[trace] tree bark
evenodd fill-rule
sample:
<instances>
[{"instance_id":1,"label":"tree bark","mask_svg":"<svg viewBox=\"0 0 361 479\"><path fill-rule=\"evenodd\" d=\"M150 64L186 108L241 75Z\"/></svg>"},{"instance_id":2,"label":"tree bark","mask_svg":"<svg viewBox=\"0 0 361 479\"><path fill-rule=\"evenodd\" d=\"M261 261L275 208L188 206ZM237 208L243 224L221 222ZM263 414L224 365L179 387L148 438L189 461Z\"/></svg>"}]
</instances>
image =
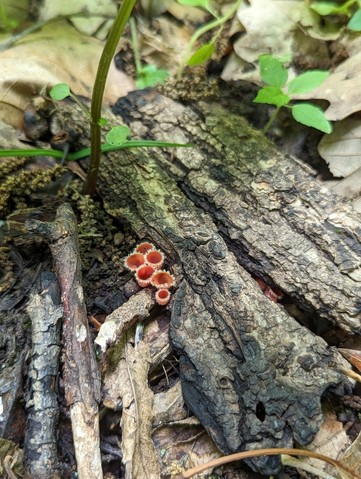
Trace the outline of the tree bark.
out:
<instances>
[{"instance_id":1,"label":"tree bark","mask_svg":"<svg viewBox=\"0 0 361 479\"><path fill-rule=\"evenodd\" d=\"M62 333L64 346L62 354L65 397L70 412L79 479L99 479L103 477L102 471L99 440L99 428L98 405L100 401L100 377L90 336L83 293L76 218L69 203L58 207L56 219L53 223L42 222L37 220L28 220L27 225L28 229L41 235L48 240L53 255L56 273L60 287L64 318Z\"/></svg>"},{"instance_id":2,"label":"tree bark","mask_svg":"<svg viewBox=\"0 0 361 479\"><path fill-rule=\"evenodd\" d=\"M282 306L271 301L262 293L253 277L260 277L280 289L302 308L331 322L349 333L360 333L360 267L361 253L359 221L350 208L341 204L317 183L314 172L295 159L283 156L261 133L252 129L242 117L215 104L182 105L156 93L150 92L130 95L117 103L114 111L120 113L133 132L141 137L195 144L193 149L119 151L103 157L98 186L106 210L115 217L129 222L140 238L150 240L166 252L168 265L176 275L177 287L171 307L171 340L180 357L180 371L183 393L188 405L200 419L223 453L246 449L292 446L294 439L303 446L312 440L322 420L320 397L329 385L340 383L341 375L330 366L343 360L325 342L291 317ZM251 467L265 474L276 474L281 465L277 457L249 460ZM85 131L81 141L86 147L89 141Z\"/></svg>"}]
</instances>

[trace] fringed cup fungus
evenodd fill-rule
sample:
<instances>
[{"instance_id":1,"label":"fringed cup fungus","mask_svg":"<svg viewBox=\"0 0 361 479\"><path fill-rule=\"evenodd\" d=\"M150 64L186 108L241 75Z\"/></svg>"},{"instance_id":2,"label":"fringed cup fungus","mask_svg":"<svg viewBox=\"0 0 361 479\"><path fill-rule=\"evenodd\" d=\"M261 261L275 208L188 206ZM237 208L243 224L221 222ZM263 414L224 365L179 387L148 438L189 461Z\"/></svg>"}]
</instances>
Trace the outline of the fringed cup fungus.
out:
<instances>
[{"instance_id":1,"label":"fringed cup fungus","mask_svg":"<svg viewBox=\"0 0 361 479\"><path fill-rule=\"evenodd\" d=\"M156 271L152 277L151 282L151 284L157 288L158 289L167 289L171 288L174 284L174 278L171 274L166 271Z\"/></svg>"},{"instance_id":2,"label":"fringed cup fungus","mask_svg":"<svg viewBox=\"0 0 361 479\"><path fill-rule=\"evenodd\" d=\"M157 269L161 268L163 264L164 260L164 256L162 252L158 250L154 249L145 253L145 262L150 265Z\"/></svg>"},{"instance_id":3,"label":"fringed cup fungus","mask_svg":"<svg viewBox=\"0 0 361 479\"><path fill-rule=\"evenodd\" d=\"M155 247L152 243L146 242L142 242L135 248L135 252L143 254L143 255L147 253L148 251L156 249L155 248Z\"/></svg>"},{"instance_id":4,"label":"fringed cup fungus","mask_svg":"<svg viewBox=\"0 0 361 479\"><path fill-rule=\"evenodd\" d=\"M156 293L155 298L156 302L160 305L165 305L169 302L170 298L170 293L168 289L158 289Z\"/></svg>"},{"instance_id":5,"label":"fringed cup fungus","mask_svg":"<svg viewBox=\"0 0 361 479\"><path fill-rule=\"evenodd\" d=\"M139 267L145 264L145 259L143 254L139 253L133 253L128 256L125 260L125 265L128 269L132 271L136 271Z\"/></svg>"},{"instance_id":6,"label":"fringed cup fungus","mask_svg":"<svg viewBox=\"0 0 361 479\"><path fill-rule=\"evenodd\" d=\"M135 274L137 282L138 282L139 286L144 287L148 287L151 283L151 279L155 271L155 270L152 266L144 264L137 269Z\"/></svg>"}]
</instances>

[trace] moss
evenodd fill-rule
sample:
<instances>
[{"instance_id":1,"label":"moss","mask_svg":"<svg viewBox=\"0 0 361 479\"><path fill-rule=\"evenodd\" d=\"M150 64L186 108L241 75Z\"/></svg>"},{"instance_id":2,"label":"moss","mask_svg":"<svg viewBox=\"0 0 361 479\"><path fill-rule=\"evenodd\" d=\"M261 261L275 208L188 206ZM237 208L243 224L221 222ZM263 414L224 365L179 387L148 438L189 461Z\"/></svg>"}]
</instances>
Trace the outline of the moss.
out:
<instances>
[{"instance_id":1,"label":"moss","mask_svg":"<svg viewBox=\"0 0 361 479\"><path fill-rule=\"evenodd\" d=\"M33 171L31 170L24 170L16 171L16 173L8 175L0 185L0 216L4 216L10 212L10 209L22 209L28 207L28 198L32 193L45 187L53 179L66 171L66 169L61 165L56 165L52 168Z\"/></svg>"}]
</instances>

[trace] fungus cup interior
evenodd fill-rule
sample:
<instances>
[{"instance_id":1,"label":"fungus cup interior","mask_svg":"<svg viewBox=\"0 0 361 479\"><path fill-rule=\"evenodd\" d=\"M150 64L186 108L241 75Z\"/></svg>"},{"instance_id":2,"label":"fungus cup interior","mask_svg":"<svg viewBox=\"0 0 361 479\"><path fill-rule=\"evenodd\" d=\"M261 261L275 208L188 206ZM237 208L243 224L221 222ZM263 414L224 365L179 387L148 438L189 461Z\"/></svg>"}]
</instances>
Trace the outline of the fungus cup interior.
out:
<instances>
[{"instance_id":1,"label":"fungus cup interior","mask_svg":"<svg viewBox=\"0 0 361 479\"><path fill-rule=\"evenodd\" d=\"M145 258L146 262L151 263L149 264L154 264L159 265L157 264L162 264L163 260L163 255L160 251L156 250L153 250L146 253Z\"/></svg>"},{"instance_id":2,"label":"fungus cup interior","mask_svg":"<svg viewBox=\"0 0 361 479\"><path fill-rule=\"evenodd\" d=\"M174 285L174 281L173 276L169 273L165 271L157 271L153 276L152 280L152 284L157 288L167 289L173 286Z\"/></svg>"},{"instance_id":3,"label":"fungus cup interior","mask_svg":"<svg viewBox=\"0 0 361 479\"><path fill-rule=\"evenodd\" d=\"M166 299L170 296L170 292L166 289L162 289L157 291L157 296L161 299Z\"/></svg>"},{"instance_id":4,"label":"fungus cup interior","mask_svg":"<svg viewBox=\"0 0 361 479\"><path fill-rule=\"evenodd\" d=\"M154 272L155 271L153 267L148 265L144 265L140 267L139 267L136 274L139 279L144 280L150 279Z\"/></svg>"},{"instance_id":5,"label":"fungus cup interior","mask_svg":"<svg viewBox=\"0 0 361 479\"><path fill-rule=\"evenodd\" d=\"M129 269L134 271L145 263L145 259L142 253L134 253L129 256L126 259L125 263L126 265Z\"/></svg>"},{"instance_id":6,"label":"fungus cup interior","mask_svg":"<svg viewBox=\"0 0 361 479\"><path fill-rule=\"evenodd\" d=\"M142 242L144 243L140 243L136 248L135 251L138 253L144 254L148 252L149 251L154 249L154 245L152 243L146 242Z\"/></svg>"}]
</instances>

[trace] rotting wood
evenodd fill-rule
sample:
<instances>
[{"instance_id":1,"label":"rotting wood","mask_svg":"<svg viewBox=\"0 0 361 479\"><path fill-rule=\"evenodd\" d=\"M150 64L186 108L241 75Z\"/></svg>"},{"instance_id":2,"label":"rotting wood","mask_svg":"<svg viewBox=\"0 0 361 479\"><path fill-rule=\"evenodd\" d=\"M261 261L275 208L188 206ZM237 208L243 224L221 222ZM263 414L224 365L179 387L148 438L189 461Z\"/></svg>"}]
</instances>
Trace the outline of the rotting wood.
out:
<instances>
[{"instance_id":1,"label":"rotting wood","mask_svg":"<svg viewBox=\"0 0 361 479\"><path fill-rule=\"evenodd\" d=\"M57 437L56 433L59 414L56 389L60 355L60 322L63 313L60 301L60 292L57 280L53 273L42 273L37 290L33 294L27 307L27 311L31 319L32 325L32 340L31 363L29 373L29 377L31 381L31 388L27 402L28 413L24 447L25 453L25 477L37 479L61 479L61 474L57 450Z\"/></svg>"},{"instance_id":2,"label":"rotting wood","mask_svg":"<svg viewBox=\"0 0 361 479\"><path fill-rule=\"evenodd\" d=\"M106 155L101 166L99 189L107 212L130 223L140 238L149 238L165 251L176 275L178 288L172 301L171 339L180 356L180 372L185 399L224 453L247 449L291 446L294 440L303 445L312 440L322 419L320 397L328 386L341 382L341 375L330 367L334 361L341 362L340 356L329 349L326 343L290 317L281 306L270 301L263 295L250 273L270 281L285 292L302 307L331 321L347 331L360 332L360 229L358 219L347 206L340 204L317 184L310 169L290 157L285 159L261 133L254 131L242 118L215 105L184 106L154 93L130 95L117 106L135 133L159 139L195 144L195 148L172 151L123 151ZM278 457L249 460L253 468L265 474L276 474L281 466ZM89 142L85 131L80 140L85 147Z\"/></svg>"},{"instance_id":3,"label":"rotting wood","mask_svg":"<svg viewBox=\"0 0 361 479\"><path fill-rule=\"evenodd\" d=\"M62 354L63 368L63 376L66 402L70 408L70 412L79 479L102 479L102 472L99 441L98 405L100 398L100 376L97 366L89 332L83 294L76 219L70 205L64 204L58 208L56 218L53 223L41 222L37 220L28 220L27 225L28 229L44 237L49 243L53 255L56 274L60 285L64 318L63 323L63 350Z\"/></svg>"}]
</instances>

